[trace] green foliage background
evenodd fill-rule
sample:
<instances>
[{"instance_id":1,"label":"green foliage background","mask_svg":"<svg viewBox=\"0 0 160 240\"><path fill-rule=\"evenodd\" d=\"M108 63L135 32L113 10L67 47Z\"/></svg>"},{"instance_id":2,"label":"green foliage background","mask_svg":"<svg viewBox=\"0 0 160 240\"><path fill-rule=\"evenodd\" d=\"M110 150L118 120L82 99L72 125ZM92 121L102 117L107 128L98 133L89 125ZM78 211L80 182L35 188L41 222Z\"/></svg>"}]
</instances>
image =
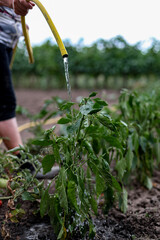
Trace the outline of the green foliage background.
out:
<instances>
[{"instance_id":1,"label":"green foliage background","mask_svg":"<svg viewBox=\"0 0 160 240\"><path fill-rule=\"evenodd\" d=\"M109 87L113 88L130 87L134 85L137 81L141 80L141 84L147 80L155 80L159 78L160 74L160 42L154 38L150 47L144 51L142 48L142 43L140 42L134 45L129 45L122 36L118 36L108 41L102 39L98 40L90 46L84 46L82 40L74 46L68 39L64 43L69 54L69 71L71 80L72 88L90 88L94 87L99 88ZM28 87L45 89L54 88L65 88L65 82L63 60L57 45L48 40L40 46L33 46L33 52L35 61L34 64L29 64L27 52L24 44L21 42L17 50L13 68L13 76L15 87Z\"/></svg>"}]
</instances>

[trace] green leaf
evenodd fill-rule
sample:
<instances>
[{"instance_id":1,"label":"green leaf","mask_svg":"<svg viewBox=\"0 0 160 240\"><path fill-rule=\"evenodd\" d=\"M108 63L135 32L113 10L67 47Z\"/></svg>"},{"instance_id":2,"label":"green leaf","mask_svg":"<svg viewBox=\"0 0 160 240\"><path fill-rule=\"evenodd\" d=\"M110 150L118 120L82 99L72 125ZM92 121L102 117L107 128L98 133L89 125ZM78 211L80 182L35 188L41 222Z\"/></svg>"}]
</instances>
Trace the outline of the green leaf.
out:
<instances>
[{"instance_id":1,"label":"green leaf","mask_svg":"<svg viewBox=\"0 0 160 240\"><path fill-rule=\"evenodd\" d=\"M83 117L78 118L73 124L72 122L72 125L67 126L67 132L71 134L72 134L78 130L80 126L81 122L81 121Z\"/></svg>"},{"instance_id":2,"label":"green leaf","mask_svg":"<svg viewBox=\"0 0 160 240\"><path fill-rule=\"evenodd\" d=\"M82 105L80 108L80 111L82 115L87 115L93 110L93 106L95 104L90 100L91 101L87 101L86 105Z\"/></svg>"},{"instance_id":3,"label":"green leaf","mask_svg":"<svg viewBox=\"0 0 160 240\"><path fill-rule=\"evenodd\" d=\"M98 208L97 203L93 196L90 196L89 199L89 201L91 205L91 207L95 214L96 216L98 213Z\"/></svg>"},{"instance_id":4,"label":"green leaf","mask_svg":"<svg viewBox=\"0 0 160 240\"><path fill-rule=\"evenodd\" d=\"M95 153L96 154L98 154L100 152L101 148L101 146L98 138L94 138L92 142L92 146Z\"/></svg>"},{"instance_id":5,"label":"green leaf","mask_svg":"<svg viewBox=\"0 0 160 240\"><path fill-rule=\"evenodd\" d=\"M26 201L35 201L35 198L30 194L32 193L27 192L23 192L22 195L22 200L24 201L28 200Z\"/></svg>"},{"instance_id":6,"label":"green leaf","mask_svg":"<svg viewBox=\"0 0 160 240\"><path fill-rule=\"evenodd\" d=\"M55 137L54 136L52 143L53 149L53 153L55 160L55 161L60 162L61 160L60 154L59 151L59 147L56 141Z\"/></svg>"},{"instance_id":7,"label":"green leaf","mask_svg":"<svg viewBox=\"0 0 160 240\"><path fill-rule=\"evenodd\" d=\"M57 239L64 239L62 238L65 232L65 229L63 225L62 225L61 229L58 235Z\"/></svg>"},{"instance_id":8,"label":"green leaf","mask_svg":"<svg viewBox=\"0 0 160 240\"><path fill-rule=\"evenodd\" d=\"M98 198L103 191L104 191L105 187L104 180L100 174L99 171L97 171L96 176L96 193Z\"/></svg>"},{"instance_id":9,"label":"green leaf","mask_svg":"<svg viewBox=\"0 0 160 240\"><path fill-rule=\"evenodd\" d=\"M68 184L67 192L68 198L73 207L75 208L78 213L79 211L79 207L78 209L77 201L76 197L77 187L74 181L69 181Z\"/></svg>"},{"instance_id":10,"label":"green leaf","mask_svg":"<svg viewBox=\"0 0 160 240\"><path fill-rule=\"evenodd\" d=\"M17 209L17 208L11 211L11 212L13 216L17 216L17 215L21 216L25 214L26 213L24 209L21 208Z\"/></svg>"},{"instance_id":11,"label":"green leaf","mask_svg":"<svg viewBox=\"0 0 160 240\"><path fill-rule=\"evenodd\" d=\"M91 171L92 171L95 175L97 171L97 167L93 160L90 158L87 163L88 163L88 165Z\"/></svg>"},{"instance_id":12,"label":"green leaf","mask_svg":"<svg viewBox=\"0 0 160 240\"><path fill-rule=\"evenodd\" d=\"M75 105L74 104L73 102L66 102L68 103L64 103L60 108L60 110L64 111L65 110L70 110L71 106Z\"/></svg>"},{"instance_id":13,"label":"green leaf","mask_svg":"<svg viewBox=\"0 0 160 240\"><path fill-rule=\"evenodd\" d=\"M112 186L112 176L110 172L108 172L110 171L105 168L102 168L100 171L101 174L105 182L106 186Z\"/></svg>"},{"instance_id":14,"label":"green leaf","mask_svg":"<svg viewBox=\"0 0 160 240\"><path fill-rule=\"evenodd\" d=\"M98 105L102 107L100 108L102 108L108 105L106 102L99 98L95 98L94 101L98 104L100 104Z\"/></svg>"},{"instance_id":15,"label":"green leaf","mask_svg":"<svg viewBox=\"0 0 160 240\"><path fill-rule=\"evenodd\" d=\"M43 158L42 162L43 172L45 174L50 171L53 166L55 162L55 160L54 155L47 155Z\"/></svg>"},{"instance_id":16,"label":"green leaf","mask_svg":"<svg viewBox=\"0 0 160 240\"><path fill-rule=\"evenodd\" d=\"M47 146L52 145L52 140L46 139L42 139L44 140L34 140L33 139L32 144L42 146Z\"/></svg>"},{"instance_id":17,"label":"green leaf","mask_svg":"<svg viewBox=\"0 0 160 240\"><path fill-rule=\"evenodd\" d=\"M24 217L25 212L24 209L20 208L20 209L15 208L17 209L12 210L11 213L11 219L10 217L11 222L18 223L19 221L19 217L21 219L23 215Z\"/></svg>"},{"instance_id":18,"label":"green leaf","mask_svg":"<svg viewBox=\"0 0 160 240\"><path fill-rule=\"evenodd\" d=\"M94 239L96 232L94 225L93 225L92 221L89 221L89 239Z\"/></svg>"},{"instance_id":19,"label":"green leaf","mask_svg":"<svg viewBox=\"0 0 160 240\"><path fill-rule=\"evenodd\" d=\"M127 123L121 120L120 119L120 123L125 127L128 127Z\"/></svg>"},{"instance_id":20,"label":"green leaf","mask_svg":"<svg viewBox=\"0 0 160 240\"><path fill-rule=\"evenodd\" d=\"M139 142L139 137L137 133L138 132L135 132L129 136L128 143L129 148L133 151L133 149L136 153L137 154L138 154Z\"/></svg>"},{"instance_id":21,"label":"green leaf","mask_svg":"<svg viewBox=\"0 0 160 240\"><path fill-rule=\"evenodd\" d=\"M80 109L81 114L84 115L92 114L97 112L101 110L103 108L98 104L93 102L92 100L88 100L86 104L81 106Z\"/></svg>"},{"instance_id":22,"label":"green leaf","mask_svg":"<svg viewBox=\"0 0 160 240\"><path fill-rule=\"evenodd\" d=\"M48 187L43 193L40 204L40 214L42 218L45 214L47 214L49 207L49 203L50 197L48 191Z\"/></svg>"},{"instance_id":23,"label":"green leaf","mask_svg":"<svg viewBox=\"0 0 160 240\"><path fill-rule=\"evenodd\" d=\"M68 202L67 198L66 189L64 185L64 183L61 183L63 184L59 187L58 191L60 203L61 207L64 209L67 214L68 214Z\"/></svg>"},{"instance_id":24,"label":"green leaf","mask_svg":"<svg viewBox=\"0 0 160 240\"><path fill-rule=\"evenodd\" d=\"M116 165L116 170L118 171L118 175L121 180L122 180L123 177L126 170L126 162L124 158L123 158L117 162Z\"/></svg>"},{"instance_id":25,"label":"green leaf","mask_svg":"<svg viewBox=\"0 0 160 240\"><path fill-rule=\"evenodd\" d=\"M97 92L93 92L88 96L91 97L95 97L97 94Z\"/></svg>"},{"instance_id":26,"label":"green leaf","mask_svg":"<svg viewBox=\"0 0 160 240\"><path fill-rule=\"evenodd\" d=\"M86 172L87 176L86 174L86 180L87 188L90 192L91 194L92 190L92 184L91 175L91 171L89 167L87 167L87 174Z\"/></svg>"},{"instance_id":27,"label":"green leaf","mask_svg":"<svg viewBox=\"0 0 160 240\"><path fill-rule=\"evenodd\" d=\"M85 187L85 183L84 170L83 168L80 168L79 167L77 176L78 180L78 185L77 185L81 190L83 193L84 196Z\"/></svg>"},{"instance_id":28,"label":"green leaf","mask_svg":"<svg viewBox=\"0 0 160 240\"><path fill-rule=\"evenodd\" d=\"M126 157L125 156L126 160L127 170L130 171L132 166L133 159L134 155L131 149L129 148L127 152Z\"/></svg>"},{"instance_id":29,"label":"green leaf","mask_svg":"<svg viewBox=\"0 0 160 240\"><path fill-rule=\"evenodd\" d=\"M58 195L60 202L61 207L64 209L67 214L68 214L68 203L66 191L66 182L67 178L66 173L64 168L62 167L59 173L58 177L56 181L56 186L58 194Z\"/></svg>"},{"instance_id":30,"label":"green leaf","mask_svg":"<svg viewBox=\"0 0 160 240\"><path fill-rule=\"evenodd\" d=\"M121 143L120 142L117 137L114 137L110 135L106 136L104 136L104 139L111 145L109 146L115 147L119 149L122 149L123 147Z\"/></svg>"},{"instance_id":31,"label":"green leaf","mask_svg":"<svg viewBox=\"0 0 160 240\"><path fill-rule=\"evenodd\" d=\"M104 171L110 171L110 167L107 161L105 160L107 159L102 158L102 167Z\"/></svg>"},{"instance_id":32,"label":"green leaf","mask_svg":"<svg viewBox=\"0 0 160 240\"><path fill-rule=\"evenodd\" d=\"M105 204L104 209L105 207L105 213L109 213L108 212L111 208L112 207L115 200L114 192L113 188L109 186L110 187L106 187L108 188L104 191Z\"/></svg>"},{"instance_id":33,"label":"green leaf","mask_svg":"<svg viewBox=\"0 0 160 240\"><path fill-rule=\"evenodd\" d=\"M150 179L147 175L144 182L144 184L147 188L147 189L151 190L153 186L151 178Z\"/></svg>"},{"instance_id":34,"label":"green leaf","mask_svg":"<svg viewBox=\"0 0 160 240\"><path fill-rule=\"evenodd\" d=\"M62 215L63 210L60 206L58 194L56 192L53 197L52 195L50 198L49 204L50 204L49 212L48 213L50 217L50 221L52 225L53 227L54 225L55 234L56 232L57 236L60 229L63 224L63 220Z\"/></svg>"},{"instance_id":35,"label":"green leaf","mask_svg":"<svg viewBox=\"0 0 160 240\"><path fill-rule=\"evenodd\" d=\"M66 118L68 117L64 118L64 117L60 119L57 123L60 124L66 124L72 121L70 120L72 119Z\"/></svg>"},{"instance_id":36,"label":"green leaf","mask_svg":"<svg viewBox=\"0 0 160 240\"><path fill-rule=\"evenodd\" d=\"M114 125L110 116L105 114L106 115L101 114L97 114L96 117L101 124L113 131L117 131L116 126Z\"/></svg>"},{"instance_id":37,"label":"green leaf","mask_svg":"<svg viewBox=\"0 0 160 240\"><path fill-rule=\"evenodd\" d=\"M94 151L90 142L88 141L83 141L83 145L88 153L88 155L93 164L98 164L99 161Z\"/></svg>"},{"instance_id":38,"label":"green leaf","mask_svg":"<svg viewBox=\"0 0 160 240\"><path fill-rule=\"evenodd\" d=\"M120 185L116 179L116 178L112 176L112 187L113 187L119 192L123 191L122 190L122 189Z\"/></svg>"},{"instance_id":39,"label":"green leaf","mask_svg":"<svg viewBox=\"0 0 160 240\"><path fill-rule=\"evenodd\" d=\"M77 176L72 170L70 167L67 171L68 179L69 179L77 184L78 183Z\"/></svg>"},{"instance_id":40,"label":"green leaf","mask_svg":"<svg viewBox=\"0 0 160 240\"><path fill-rule=\"evenodd\" d=\"M120 208L122 212L126 213L128 206L128 194L124 187L123 188L120 199L119 204L120 204Z\"/></svg>"},{"instance_id":41,"label":"green leaf","mask_svg":"<svg viewBox=\"0 0 160 240\"><path fill-rule=\"evenodd\" d=\"M147 139L145 137L141 136L140 139L139 143L140 142L141 149L142 147L143 152L146 152L147 143Z\"/></svg>"}]
</instances>

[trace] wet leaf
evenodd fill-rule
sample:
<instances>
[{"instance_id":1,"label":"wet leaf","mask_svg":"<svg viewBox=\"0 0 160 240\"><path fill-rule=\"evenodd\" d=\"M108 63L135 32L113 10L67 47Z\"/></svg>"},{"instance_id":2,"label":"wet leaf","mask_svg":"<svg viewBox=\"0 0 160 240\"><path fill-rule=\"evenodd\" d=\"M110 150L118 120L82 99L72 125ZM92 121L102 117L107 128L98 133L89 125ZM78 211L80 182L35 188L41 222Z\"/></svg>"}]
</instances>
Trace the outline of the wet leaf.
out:
<instances>
[{"instance_id":1,"label":"wet leaf","mask_svg":"<svg viewBox=\"0 0 160 240\"><path fill-rule=\"evenodd\" d=\"M123 191L122 190L121 186L120 185L116 179L116 178L112 176L112 186L119 192Z\"/></svg>"},{"instance_id":2,"label":"wet leaf","mask_svg":"<svg viewBox=\"0 0 160 240\"><path fill-rule=\"evenodd\" d=\"M50 197L48 191L48 187L43 193L40 204L40 214L42 218L48 211L49 207L49 201Z\"/></svg>"},{"instance_id":3,"label":"wet leaf","mask_svg":"<svg viewBox=\"0 0 160 240\"><path fill-rule=\"evenodd\" d=\"M123 177L126 170L126 162L124 158L123 158L117 162L116 165L116 170L118 171L118 175L121 180L122 180Z\"/></svg>"},{"instance_id":4,"label":"wet leaf","mask_svg":"<svg viewBox=\"0 0 160 240\"><path fill-rule=\"evenodd\" d=\"M35 199L30 192L23 192L22 195L22 200L27 201L25 200L31 201L35 201Z\"/></svg>"},{"instance_id":5,"label":"wet leaf","mask_svg":"<svg viewBox=\"0 0 160 240\"><path fill-rule=\"evenodd\" d=\"M120 200L119 202L121 211L125 213L126 213L128 206L128 194L125 188L123 187Z\"/></svg>"},{"instance_id":6,"label":"wet leaf","mask_svg":"<svg viewBox=\"0 0 160 240\"><path fill-rule=\"evenodd\" d=\"M32 144L35 145L43 146L43 147L52 145L52 140L47 139L44 139L40 140L34 140L33 139Z\"/></svg>"},{"instance_id":7,"label":"wet leaf","mask_svg":"<svg viewBox=\"0 0 160 240\"><path fill-rule=\"evenodd\" d=\"M126 157L126 160L127 170L130 171L132 166L133 159L134 155L131 149L128 149L127 153L125 159Z\"/></svg>"},{"instance_id":8,"label":"wet leaf","mask_svg":"<svg viewBox=\"0 0 160 240\"><path fill-rule=\"evenodd\" d=\"M47 155L43 158L42 162L43 172L45 174L50 171L54 164L55 163L55 159L53 154L51 155Z\"/></svg>"},{"instance_id":9,"label":"wet leaf","mask_svg":"<svg viewBox=\"0 0 160 240\"><path fill-rule=\"evenodd\" d=\"M61 169L59 173L58 177L56 181L56 187L59 197L61 207L65 210L66 213L68 213L68 203L66 189L66 180L67 178L66 173L64 168L61 168Z\"/></svg>"},{"instance_id":10,"label":"wet leaf","mask_svg":"<svg viewBox=\"0 0 160 240\"><path fill-rule=\"evenodd\" d=\"M97 92L93 92L88 96L91 97L95 97L97 94Z\"/></svg>"},{"instance_id":11,"label":"wet leaf","mask_svg":"<svg viewBox=\"0 0 160 240\"><path fill-rule=\"evenodd\" d=\"M66 124L72 121L70 120L72 119L66 118L62 118L56 123L61 124Z\"/></svg>"},{"instance_id":12,"label":"wet leaf","mask_svg":"<svg viewBox=\"0 0 160 240\"><path fill-rule=\"evenodd\" d=\"M98 213L98 209L97 202L92 195L91 197L90 195L89 200L89 201L91 205L91 207L95 214L96 216Z\"/></svg>"},{"instance_id":13,"label":"wet leaf","mask_svg":"<svg viewBox=\"0 0 160 240\"><path fill-rule=\"evenodd\" d=\"M98 171L97 170L96 177L96 193L98 198L100 195L104 190L105 189L104 180L101 175L100 175Z\"/></svg>"},{"instance_id":14,"label":"wet leaf","mask_svg":"<svg viewBox=\"0 0 160 240\"><path fill-rule=\"evenodd\" d=\"M147 188L147 189L151 190L153 186L151 178L147 177L146 176L144 184Z\"/></svg>"},{"instance_id":15,"label":"wet leaf","mask_svg":"<svg viewBox=\"0 0 160 240\"><path fill-rule=\"evenodd\" d=\"M110 145L110 146L118 148L118 149L122 149L123 147L121 143L118 138L114 137L110 135L106 136L104 136L104 138Z\"/></svg>"},{"instance_id":16,"label":"wet leaf","mask_svg":"<svg viewBox=\"0 0 160 240\"><path fill-rule=\"evenodd\" d=\"M79 212L79 208L78 208L76 195L77 189L77 187L74 181L69 181L68 183L67 194L68 198L72 205L77 211L78 212Z\"/></svg>"}]
</instances>

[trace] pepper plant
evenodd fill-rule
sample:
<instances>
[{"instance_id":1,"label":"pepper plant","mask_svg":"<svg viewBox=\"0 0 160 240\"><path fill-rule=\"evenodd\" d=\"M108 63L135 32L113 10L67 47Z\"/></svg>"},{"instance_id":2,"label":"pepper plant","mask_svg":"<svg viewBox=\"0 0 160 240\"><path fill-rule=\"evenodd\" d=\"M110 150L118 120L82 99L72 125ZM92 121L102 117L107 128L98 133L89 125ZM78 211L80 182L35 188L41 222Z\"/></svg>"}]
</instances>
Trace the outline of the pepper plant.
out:
<instances>
[{"instance_id":1,"label":"pepper plant","mask_svg":"<svg viewBox=\"0 0 160 240\"><path fill-rule=\"evenodd\" d=\"M119 118L126 122L128 124L129 130L127 148L129 152L130 158L130 170L134 172L138 177L139 181L145 185L149 190L152 186L152 182L151 179L154 169L157 168L160 162L160 154L159 150L160 146L160 98L158 91L154 90L148 93L146 92L144 93L136 91L131 91L124 89L121 93L119 100L119 108L121 111Z\"/></svg>"},{"instance_id":2,"label":"pepper plant","mask_svg":"<svg viewBox=\"0 0 160 240\"><path fill-rule=\"evenodd\" d=\"M75 103L65 101L58 98L53 98L52 101L46 103L39 116L46 119L61 112L62 116L58 123L60 126L60 135L55 134L56 126L44 132L44 137L33 140L32 144L41 146L42 147L46 146L50 149L49 153L43 157L42 164L44 173L48 173L56 162L60 167L60 171L57 177L52 181L55 181L55 192L51 195L50 190L51 183L43 193L41 198L40 209L41 216L48 214L59 239L69 238L77 232L82 235L89 229L89 237L92 239L95 233L92 221L92 216L98 214L98 201L103 193L105 197L106 209L108 210L116 200L119 200L120 208L125 212L127 207L127 193L123 186L122 178L127 168L126 160L124 157L126 143L124 135L129 132L125 123L121 121L113 120L108 113L109 111L106 102L96 97L96 93L92 93L88 98L84 98L77 107ZM58 111L47 111L49 105L56 102L58 106ZM111 167L112 162L116 163Z\"/></svg>"}]
</instances>

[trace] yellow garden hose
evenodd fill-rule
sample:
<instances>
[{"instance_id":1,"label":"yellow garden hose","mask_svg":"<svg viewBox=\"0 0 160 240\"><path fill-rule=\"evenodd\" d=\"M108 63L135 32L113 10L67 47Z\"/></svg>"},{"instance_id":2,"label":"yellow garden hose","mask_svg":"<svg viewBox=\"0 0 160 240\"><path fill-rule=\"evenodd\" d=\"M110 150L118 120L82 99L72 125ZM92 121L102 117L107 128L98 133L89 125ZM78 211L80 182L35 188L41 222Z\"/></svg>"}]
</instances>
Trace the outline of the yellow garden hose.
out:
<instances>
[{"instance_id":1,"label":"yellow garden hose","mask_svg":"<svg viewBox=\"0 0 160 240\"><path fill-rule=\"evenodd\" d=\"M11 61L9 67L11 70L13 65L14 60L17 47L18 41L17 42L14 48L13 47L13 51Z\"/></svg>"},{"instance_id":2,"label":"yellow garden hose","mask_svg":"<svg viewBox=\"0 0 160 240\"><path fill-rule=\"evenodd\" d=\"M23 33L25 40L26 45L29 57L29 62L32 63L34 62L33 53L29 37L28 29L27 29L25 21L25 17L21 16L21 21L22 25Z\"/></svg>"},{"instance_id":3,"label":"yellow garden hose","mask_svg":"<svg viewBox=\"0 0 160 240\"><path fill-rule=\"evenodd\" d=\"M38 125L41 124L43 125L56 124L57 122L61 117L55 117L57 118L48 119L46 122L42 121L29 122L22 125L18 127L19 132L21 132L27 129Z\"/></svg>"},{"instance_id":4,"label":"yellow garden hose","mask_svg":"<svg viewBox=\"0 0 160 240\"><path fill-rule=\"evenodd\" d=\"M55 26L47 11L46 10L39 0L32 0L39 8L40 9L48 24L55 38L60 50L62 57L67 57L68 55L68 54L63 43ZM21 19L23 31L28 52L30 61L32 64L33 60L33 56L32 49L29 38L28 31L26 27L25 21L25 17L23 16L22 15Z\"/></svg>"},{"instance_id":5,"label":"yellow garden hose","mask_svg":"<svg viewBox=\"0 0 160 240\"><path fill-rule=\"evenodd\" d=\"M48 120L44 122L45 121L37 121L33 122L35 121L31 122L28 122L18 127L19 132L21 132L32 127L34 127L40 124L45 125L56 124L61 117L56 117L54 118L48 119ZM2 139L0 139L0 144L2 143Z\"/></svg>"}]
</instances>

